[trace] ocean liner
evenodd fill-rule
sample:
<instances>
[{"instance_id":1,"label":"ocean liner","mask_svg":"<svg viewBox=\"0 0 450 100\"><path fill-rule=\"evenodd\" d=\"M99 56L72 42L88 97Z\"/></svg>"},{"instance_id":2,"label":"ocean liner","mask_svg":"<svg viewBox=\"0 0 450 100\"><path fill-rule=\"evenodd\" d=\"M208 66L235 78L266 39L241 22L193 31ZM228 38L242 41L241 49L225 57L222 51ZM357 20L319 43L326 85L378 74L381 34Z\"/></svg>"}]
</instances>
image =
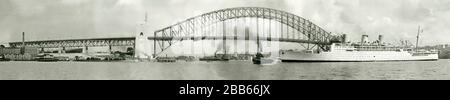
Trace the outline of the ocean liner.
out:
<instances>
[{"instance_id":1,"label":"ocean liner","mask_svg":"<svg viewBox=\"0 0 450 100\"><path fill-rule=\"evenodd\" d=\"M284 62L367 62L390 61L433 61L438 60L438 50L426 50L418 49L416 44L416 47L409 47L389 46L385 45L381 42L382 40L382 35L379 36L379 40L375 42L371 43L368 42L368 35L363 35L360 43L348 43L344 42L336 43L332 43L329 50L325 51L317 51L311 50L295 51L291 50L287 51L281 51L281 60Z\"/></svg>"}]
</instances>

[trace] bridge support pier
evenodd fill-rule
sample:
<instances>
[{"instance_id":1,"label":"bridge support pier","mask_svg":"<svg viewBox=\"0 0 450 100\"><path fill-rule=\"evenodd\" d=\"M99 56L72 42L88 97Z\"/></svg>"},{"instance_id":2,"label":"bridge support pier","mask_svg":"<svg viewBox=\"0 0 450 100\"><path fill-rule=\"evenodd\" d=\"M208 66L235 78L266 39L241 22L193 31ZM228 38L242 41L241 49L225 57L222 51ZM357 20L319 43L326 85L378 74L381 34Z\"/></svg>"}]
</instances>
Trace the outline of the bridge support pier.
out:
<instances>
[{"instance_id":1,"label":"bridge support pier","mask_svg":"<svg viewBox=\"0 0 450 100\"><path fill-rule=\"evenodd\" d=\"M58 53L62 54L60 53L66 53L66 51L65 47L60 47L60 50L58 50Z\"/></svg>"},{"instance_id":2,"label":"bridge support pier","mask_svg":"<svg viewBox=\"0 0 450 100\"><path fill-rule=\"evenodd\" d=\"M237 41L238 43L237 39L238 41L237 36L238 38L237 33L237 26L238 24L236 18L234 21L234 28L233 26L234 34L234 54L239 54L238 53L237 47L238 48L237 46L238 45ZM234 55L236 56L238 55Z\"/></svg>"},{"instance_id":3,"label":"bridge support pier","mask_svg":"<svg viewBox=\"0 0 450 100\"><path fill-rule=\"evenodd\" d=\"M250 31L247 25L245 28L245 54L248 55L249 55L249 46L250 34L249 36Z\"/></svg>"},{"instance_id":4,"label":"bridge support pier","mask_svg":"<svg viewBox=\"0 0 450 100\"><path fill-rule=\"evenodd\" d=\"M88 53L88 46L84 46L82 52L83 53Z\"/></svg>"},{"instance_id":5,"label":"bridge support pier","mask_svg":"<svg viewBox=\"0 0 450 100\"><path fill-rule=\"evenodd\" d=\"M224 51L224 56L223 57L224 59L227 55L227 40L226 35L227 37L226 33L227 35L226 31L227 33L226 29L227 31L226 27L227 29L226 24L226 23L227 22L223 21L223 29L222 27L223 33L222 32L223 38L223 42L222 46L224 47L222 47Z\"/></svg>"},{"instance_id":6,"label":"bridge support pier","mask_svg":"<svg viewBox=\"0 0 450 100\"><path fill-rule=\"evenodd\" d=\"M44 48L40 48L40 53L45 53Z\"/></svg>"},{"instance_id":7,"label":"bridge support pier","mask_svg":"<svg viewBox=\"0 0 450 100\"><path fill-rule=\"evenodd\" d=\"M109 52L112 54L113 53L112 48L111 44L110 46L109 44Z\"/></svg>"}]
</instances>

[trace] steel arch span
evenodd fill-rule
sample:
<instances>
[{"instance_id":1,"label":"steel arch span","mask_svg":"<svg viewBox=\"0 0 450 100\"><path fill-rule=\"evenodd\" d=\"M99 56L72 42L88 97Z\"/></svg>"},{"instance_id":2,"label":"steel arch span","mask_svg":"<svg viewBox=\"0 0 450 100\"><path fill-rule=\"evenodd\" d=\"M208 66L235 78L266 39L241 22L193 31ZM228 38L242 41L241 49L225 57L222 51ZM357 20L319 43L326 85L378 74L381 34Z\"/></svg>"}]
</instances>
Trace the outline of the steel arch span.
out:
<instances>
[{"instance_id":1,"label":"steel arch span","mask_svg":"<svg viewBox=\"0 0 450 100\"><path fill-rule=\"evenodd\" d=\"M235 8L230 8L218 10L214 11L190 18L181 22L175 24L156 31L154 33L154 37L149 37L150 41L152 39L156 41L154 45L160 45L161 52L165 50L175 43L180 41L187 40L198 40L217 39L217 38L226 40L228 39L232 39L236 40L238 36L228 36L224 35L212 36L205 35L205 33L198 32L201 28L221 22L224 22L222 26L226 26L225 22L233 19L248 18L264 19L277 22L282 24L296 31L291 33L287 32L283 33L283 32L280 33L281 37L267 37L267 41L293 42L302 43L315 44L323 50L327 50L327 45L331 44L330 40L334 37L330 33L326 31L312 22L299 16L283 11L274 9L258 7L239 7ZM301 35L308 38L296 38L295 35ZM242 39L249 40L249 37L241 38ZM155 55L157 55L155 48ZM224 31L227 30L223 27Z\"/></svg>"}]
</instances>

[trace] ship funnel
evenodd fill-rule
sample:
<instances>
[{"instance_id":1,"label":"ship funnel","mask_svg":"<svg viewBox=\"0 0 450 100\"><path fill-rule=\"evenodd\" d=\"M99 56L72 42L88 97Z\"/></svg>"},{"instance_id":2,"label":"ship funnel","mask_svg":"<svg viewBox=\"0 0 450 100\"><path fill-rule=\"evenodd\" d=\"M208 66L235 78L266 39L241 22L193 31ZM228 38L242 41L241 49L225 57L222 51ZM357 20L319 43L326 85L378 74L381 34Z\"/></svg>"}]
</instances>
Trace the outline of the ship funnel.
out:
<instances>
[{"instance_id":1,"label":"ship funnel","mask_svg":"<svg viewBox=\"0 0 450 100\"><path fill-rule=\"evenodd\" d=\"M361 42L361 44L365 44L369 42L368 39L369 36L367 35L362 35Z\"/></svg>"},{"instance_id":2,"label":"ship funnel","mask_svg":"<svg viewBox=\"0 0 450 100\"><path fill-rule=\"evenodd\" d=\"M348 35L344 34L342 36L342 43L346 43L347 41L347 36Z\"/></svg>"},{"instance_id":3,"label":"ship funnel","mask_svg":"<svg viewBox=\"0 0 450 100\"><path fill-rule=\"evenodd\" d=\"M379 35L378 40L379 45L382 45L383 43L383 35Z\"/></svg>"}]
</instances>

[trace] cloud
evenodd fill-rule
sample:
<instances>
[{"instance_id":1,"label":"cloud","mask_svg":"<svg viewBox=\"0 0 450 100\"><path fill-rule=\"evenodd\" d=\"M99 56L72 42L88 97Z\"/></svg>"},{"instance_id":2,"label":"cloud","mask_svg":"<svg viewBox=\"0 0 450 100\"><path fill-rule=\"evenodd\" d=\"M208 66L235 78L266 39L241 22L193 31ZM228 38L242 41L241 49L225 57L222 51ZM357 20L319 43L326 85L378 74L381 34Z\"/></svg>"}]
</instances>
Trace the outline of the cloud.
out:
<instances>
[{"instance_id":1,"label":"cloud","mask_svg":"<svg viewBox=\"0 0 450 100\"><path fill-rule=\"evenodd\" d=\"M401 39L414 40L417 28L420 25L427 28L425 30L430 33L423 33L424 37L437 37L448 36L448 29L445 27L449 22L447 18L450 9L449 5L449 1L443 0L285 0L291 8L295 8L294 13L307 19L312 19L313 22L331 32L343 33L347 33L353 41L358 41L361 34L367 34L373 37L375 37L380 34L385 35L388 41L395 42ZM440 43L450 43L449 40L442 39ZM426 44L437 44L437 42L422 42Z\"/></svg>"},{"instance_id":2,"label":"cloud","mask_svg":"<svg viewBox=\"0 0 450 100\"><path fill-rule=\"evenodd\" d=\"M140 0L119 0L116 2L116 6L117 5L123 6L121 5L130 6L134 6L139 5L143 2Z\"/></svg>"},{"instance_id":3,"label":"cloud","mask_svg":"<svg viewBox=\"0 0 450 100\"><path fill-rule=\"evenodd\" d=\"M338 33L347 33L351 39L355 41L359 40L361 34L369 34L372 38L381 33L386 36L386 40L394 42L400 39L405 39L414 40L414 36L419 25L425 27L424 39L428 39L433 38L437 41L423 42L425 44L450 43L450 40L442 37L448 37L450 29L447 28L450 24L448 17L450 16L450 0L61 0L57 1L53 0L0 0L0 30L1 34L9 34L8 40L15 40L21 37L15 34L24 31L30 33L34 40L51 39L109 37L113 37L134 36L137 27L144 19L145 12L148 12L149 24L148 30L156 30L176 23L191 17L219 9L235 7L264 7L277 9L287 11L313 21L316 24L331 32Z\"/></svg>"}]
</instances>

